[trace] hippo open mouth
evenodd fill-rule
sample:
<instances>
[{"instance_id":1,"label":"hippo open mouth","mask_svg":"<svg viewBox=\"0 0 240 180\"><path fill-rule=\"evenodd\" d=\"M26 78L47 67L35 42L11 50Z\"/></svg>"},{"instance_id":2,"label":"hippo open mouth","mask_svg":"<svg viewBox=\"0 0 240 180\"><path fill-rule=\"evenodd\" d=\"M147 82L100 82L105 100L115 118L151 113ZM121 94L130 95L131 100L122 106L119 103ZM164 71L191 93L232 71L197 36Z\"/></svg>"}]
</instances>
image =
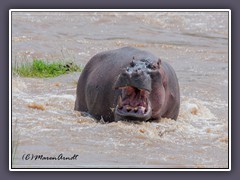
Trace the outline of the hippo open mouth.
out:
<instances>
[{"instance_id":1,"label":"hippo open mouth","mask_svg":"<svg viewBox=\"0 0 240 180\"><path fill-rule=\"evenodd\" d=\"M119 49L101 52L93 56L86 65L79 78L77 86L75 106L74 109L81 112L86 112L98 120L102 119L108 122L125 120L130 121L141 121L156 120L162 117L177 119L180 105L180 93L178 81L175 71L167 62L163 62L153 54L146 51L130 47L124 47Z\"/></svg>"},{"instance_id":2,"label":"hippo open mouth","mask_svg":"<svg viewBox=\"0 0 240 180\"><path fill-rule=\"evenodd\" d=\"M117 106L115 109L115 120L132 120L145 121L151 118L152 113L151 104L149 99L149 95L151 91L151 78L149 74L151 71L150 66L150 62L144 59L139 61L132 61L128 67L119 75L117 80L115 84L115 89L121 89L121 94L118 99Z\"/></svg>"},{"instance_id":3,"label":"hippo open mouth","mask_svg":"<svg viewBox=\"0 0 240 180\"><path fill-rule=\"evenodd\" d=\"M118 120L132 120L145 121L149 119L151 117L152 113L151 105L149 99L148 100L149 93L147 90L141 89L131 86L124 86L126 87L121 87L122 92L118 99L118 104L115 109L115 118Z\"/></svg>"}]
</instances>

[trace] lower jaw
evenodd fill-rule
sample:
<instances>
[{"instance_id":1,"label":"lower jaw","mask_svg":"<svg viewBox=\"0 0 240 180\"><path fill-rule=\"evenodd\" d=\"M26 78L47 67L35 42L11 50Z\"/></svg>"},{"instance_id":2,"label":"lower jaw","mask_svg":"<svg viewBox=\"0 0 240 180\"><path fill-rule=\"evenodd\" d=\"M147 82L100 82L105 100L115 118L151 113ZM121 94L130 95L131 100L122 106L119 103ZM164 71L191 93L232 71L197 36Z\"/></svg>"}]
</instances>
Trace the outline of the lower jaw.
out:
<instances>
[{"instance_id":1,"label":"lower jaw","mask_svg":"<svg viewBox=\"0 0 240 180\"><path fill-rule=\"evenodd\" d=\"M150 109L147 113L141 116L140 115L136 116L128 114L120 114L116 112L115 111L114 117L115 115L115 121L146 121L150 119L152 114Z\"/></svg>"}]
</instances>

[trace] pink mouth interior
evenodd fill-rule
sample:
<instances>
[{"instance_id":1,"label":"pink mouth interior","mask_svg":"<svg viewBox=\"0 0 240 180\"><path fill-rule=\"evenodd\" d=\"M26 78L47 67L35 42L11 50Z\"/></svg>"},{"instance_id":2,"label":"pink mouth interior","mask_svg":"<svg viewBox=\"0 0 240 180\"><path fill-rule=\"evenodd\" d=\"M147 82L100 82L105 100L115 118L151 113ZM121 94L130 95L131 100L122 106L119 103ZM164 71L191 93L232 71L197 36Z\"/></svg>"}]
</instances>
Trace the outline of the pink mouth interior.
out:
<instances>
[{"instance_id":1,"label":"pink mouth interior","mask_svg":"<svg viewBox=\"0 0 240 180\"><path fill-rule=\"evenodd\" d=\"M119 96L118 105L118 111L125 113L129 113L144 114L148 111L148 103L147 98L149 93L147 92L149 91L144 90L129 86L128 86L120 88L122 89L122 96Z\"/></svg>"}]
</instances>

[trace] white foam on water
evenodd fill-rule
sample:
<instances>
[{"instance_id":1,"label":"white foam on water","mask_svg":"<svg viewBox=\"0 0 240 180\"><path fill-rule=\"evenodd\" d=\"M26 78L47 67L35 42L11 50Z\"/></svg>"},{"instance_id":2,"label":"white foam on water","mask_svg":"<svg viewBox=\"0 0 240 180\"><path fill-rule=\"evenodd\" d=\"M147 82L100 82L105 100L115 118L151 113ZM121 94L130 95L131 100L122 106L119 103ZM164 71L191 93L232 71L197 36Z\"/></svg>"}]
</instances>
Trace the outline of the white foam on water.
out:
<instances>
[{"instance_id":1,"label":"white foam on water","mask_svg":"<svg viewBox=\"0 0 240 180\"><path fill-rule=\"evenodd\" d=\"M223 135L224 130L223 129L225 125L215 116L205 104L207 104L206 102L199 100L195 98L185 98L181 103L181 108L178 120L175 120L163 118L157 122L143 122L139 123L125 122L119 122L107 124L110 128L115 128L119 131L137 138L148 140L159 140L162 142L169 142L181 145L189 145L193 143L206 140L206 145L211 146L213 141L215 142L215 145L220 145L221 147L221 142L218 141Z\"/></svg>"},{"instance_id":2,"label":"white foam on water","mask_svg":"<svg viewBox=\"0 0 240 180\"><path fill-rule=\"evenodd\" d=\"M23 81L22 81L20 77L15 77L17 78L12 78L12 90L14 93L18 93L21 92L26 91L27 87L26 83Z\"/></svg>"},{"instance_id":3,"label":"white foam on water","mask_svg":"<svg viewBox=\"0 0 240 180\"><path fill-rule=\"evenodd\" d=\"M52 97L54 100L55 98L58 99L64 99L72 101L76 101L74 100L76 99L74 95L64 94L60 94L62 95L50 95L50 101Z\"/></svg>"},{"instance_id":4,"label":"white foam on water","mask_svg":"<svg viewBox=\"0 0 240 180\"><path fill-rule=\"evenodd\" d=\"M196 119L206 119L204 120L212 119L216 119L216 116L213 114L212 114L210 110L205 106L206 102L200 100L195 98L184 98L181 103L180 110L180 118L184 118L184 119L192 121Z\"/></svg>"}]
</instances>

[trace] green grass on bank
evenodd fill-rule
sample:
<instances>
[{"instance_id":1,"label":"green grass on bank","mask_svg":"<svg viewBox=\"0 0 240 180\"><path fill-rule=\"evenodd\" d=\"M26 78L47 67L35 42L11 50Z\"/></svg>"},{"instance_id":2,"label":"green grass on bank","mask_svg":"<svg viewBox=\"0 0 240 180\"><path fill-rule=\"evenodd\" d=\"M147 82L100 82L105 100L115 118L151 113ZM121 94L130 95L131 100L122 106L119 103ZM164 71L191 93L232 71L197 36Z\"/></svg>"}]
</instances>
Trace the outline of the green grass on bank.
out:
<instances>
[{"instance_id":1,"label":"green grass on bank","mask_svg":"<svg viewBox=\"0 0 240 180\"><path fill-rule=\"evenodd\" d=\"M37 77L41 78L48 77L54 77L65 74L73 72L80 72L82 69L83 68L79 66L71 62L72 63L56 62L46 62L42 60L35 59L31 62L33 63L28 63L21 65L13 67L13 72L19 74L20 76L27 77Z\"/></svg>"}]
</instances>

